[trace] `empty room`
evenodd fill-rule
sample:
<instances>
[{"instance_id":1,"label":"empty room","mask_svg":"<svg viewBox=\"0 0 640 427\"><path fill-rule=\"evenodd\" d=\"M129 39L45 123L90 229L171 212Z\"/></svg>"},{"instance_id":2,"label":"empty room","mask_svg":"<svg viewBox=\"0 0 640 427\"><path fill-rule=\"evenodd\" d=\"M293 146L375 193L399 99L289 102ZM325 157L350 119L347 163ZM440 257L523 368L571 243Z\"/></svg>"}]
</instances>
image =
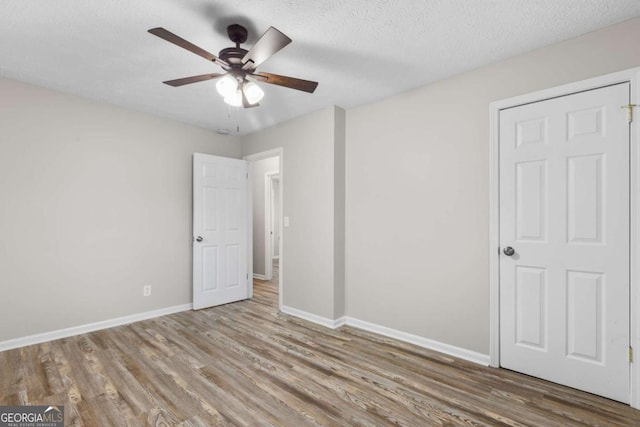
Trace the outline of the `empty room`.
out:
<instances>
[{"instance_id":1,"label":"empty room","mask_svg":"<svg viewBox=\"0 0 640 427\"><path fill-rule=\"evenodd\" d=\"M640 426L640 48L640 3L636 0L409 0L389 1L163 0L3 0L0 4L0 426Z\"/></svg>"}]
</instances>

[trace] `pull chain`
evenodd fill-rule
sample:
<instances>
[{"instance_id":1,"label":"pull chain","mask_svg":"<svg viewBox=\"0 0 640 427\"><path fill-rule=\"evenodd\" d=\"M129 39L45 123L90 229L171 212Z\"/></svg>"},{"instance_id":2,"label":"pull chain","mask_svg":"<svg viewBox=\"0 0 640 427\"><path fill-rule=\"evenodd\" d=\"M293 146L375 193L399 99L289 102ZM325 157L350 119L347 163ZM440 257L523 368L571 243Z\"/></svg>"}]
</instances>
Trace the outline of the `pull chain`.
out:
<instances>
[{"instance_id":1,"label":"pull chain","mask_svg":"<svg viewBox=\"0 0 640 427\"><path fill-rule=\"evenodd\" d=\"M228 119L232 120L232 108L235 109L236 113L236 128L238 134L240 131L240 107L231 107L233 106L227 104L228 110Z\"/></svg>"},{"instance_id":2,"label":"pull chain","mask_svg":"<svg viewBox=\"0 0 640 427\"><path fill-rule=\"evenodd\" d=\"M236 117L237 129L237 133L241 132L240 131L240 107L236 107L237 116Z\"/></svg>"}]
</instances>

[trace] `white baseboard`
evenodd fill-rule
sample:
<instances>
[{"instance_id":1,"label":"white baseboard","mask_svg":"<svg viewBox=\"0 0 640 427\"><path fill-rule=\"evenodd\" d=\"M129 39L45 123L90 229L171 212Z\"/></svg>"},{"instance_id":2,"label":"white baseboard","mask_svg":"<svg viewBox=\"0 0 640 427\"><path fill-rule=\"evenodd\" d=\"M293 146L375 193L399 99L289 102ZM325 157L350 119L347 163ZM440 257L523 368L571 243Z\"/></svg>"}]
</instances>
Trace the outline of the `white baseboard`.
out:
<instances>
[{"instance_id":1,"label":"white baseboard","mask_svg":"<svg viewBox=\"0 0 640 427\"><path fill-rule=\"evenodd\" d=\"M489 355L484 354L451 345L408 333L361 320L348 316L344 316L334 320L293 308L292 307L282 306L281 311L286 314L301 318L328 328L334 329L345 325L364 330L412 344L475 363L485 366L489 366L490 362Z\"/></svg>"},{"instance_id":2,"label":"white baseboard","mask_svg":"<svg viewBox=\"0 0 640 427\"><path fill-rule=\"evenodd\" d=\"M346 325L375 333L453 356L485 366L489 366L490 360L489 355L484 354L451 345L357 319L352 317L344 316L334 320L283 305L280 310L286 314L290 315L333 329ZM12 339L0 342L0 352L12 349L95 331L123 325L192 309L192 304L189 303L121 317L59 330Z\"/></svg>"},{"instance_id":3,"label":"white baseboard","mask_svg":"<svg viewBox=\"0 0 640 427\"><path fill-rule=\"evenodd\" d=\"M266 276L265 275L257 274L254 273L253 276L254 279L263 280L267 280Z\"/></svg>"},{"instance_id":4,"label":"white baseboard","mask_svg":"<svg viewBox=\"0 0 640 427\"><path fill-rule=\"evenodd\" d=\"M472 362L485 366L489 366L490 362L490 356L485 354L458 347L401 331L382 326L350 317L345 317L345 324L352 327L365 330L412 344Z\"/></svg>"},{"instance_id":5,"label":"white baseboard","mask_svg":"<svg viewBox=\"0 0 640 427\"><path fill-rule=\"evenodd\" d=\"M290 315L315 323L328 328L334 329L343 325L344 325L344 317L334 320L310 313L290 307L282 305L280 310L284 313Z\"/></svg>"},{"instance_id":6,"label":"white baseboard","mask_svg":"<svg viewBox=\"0 0 640 427\"><path fill-rule=\"evenodd\" d=\"M58 330L2 341L0 343L0 351L3 351L40 343L95 331L123 325L135 322L175 313L185 311L192 309L192 304L190 303L150 311L87 324Z\"/></svg>"}]
</instances>

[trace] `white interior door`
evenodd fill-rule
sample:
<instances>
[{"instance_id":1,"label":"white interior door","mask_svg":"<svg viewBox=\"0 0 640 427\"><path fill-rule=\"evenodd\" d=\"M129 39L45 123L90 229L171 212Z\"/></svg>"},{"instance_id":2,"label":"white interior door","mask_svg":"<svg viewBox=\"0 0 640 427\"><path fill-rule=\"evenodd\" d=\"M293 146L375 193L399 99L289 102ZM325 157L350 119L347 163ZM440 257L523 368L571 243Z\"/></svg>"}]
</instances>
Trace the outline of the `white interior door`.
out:
<instances>
[{"instance_id":1,"label":"white interior door","mask_svg":"<svg viewBox=\"0 0 640 427\"><path fill-rule=\"evenodd\" d=\"M629 128L626 111L619 107L629 103L630 84L624 83L502 110L499 118L500 186L500 362L503 367L629 403L629 307L630 301L629 204Z\"/></svg>"},{"instance_id":2,"label":"white interior door","mask_svg":"<svg viewBox=\"0 0 640 427\"><path fill-rule=\"evenodd\" d=\"M247 161L195 153L193 159L193 308L198 309L223 304L248 298L250 294L250 286L248 274L248 170Z\"/></svg>"}]
</instances>

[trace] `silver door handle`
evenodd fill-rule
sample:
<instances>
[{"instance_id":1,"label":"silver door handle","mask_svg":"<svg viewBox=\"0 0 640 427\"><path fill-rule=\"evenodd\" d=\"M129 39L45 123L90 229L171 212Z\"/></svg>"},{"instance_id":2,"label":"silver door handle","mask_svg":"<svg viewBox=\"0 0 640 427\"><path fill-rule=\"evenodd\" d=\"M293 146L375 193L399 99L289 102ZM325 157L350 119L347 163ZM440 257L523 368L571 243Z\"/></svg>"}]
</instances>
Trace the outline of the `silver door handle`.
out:
<instances>
[{"instance_id":1,"label":"silver door handle","mask_svg":"<svg viewBox=\"0 0 640 427\"><path fill-rule=\"evenodd\" d=\"M194 239L198 242L202 242L204 240L203 237L199 236L196 237L198 238Z\"/></svg>"},{"instance_id":2,"label":"silver door handle","mask_svg":"<svg viewBox=\"0 0 640 427\"><path fill-rule=\"evenodd\" d=\"M508 256L510 256L514 255L515 251L512 247L508 246L503 249L503 253Z\"/></svg>"}]
</instances>

